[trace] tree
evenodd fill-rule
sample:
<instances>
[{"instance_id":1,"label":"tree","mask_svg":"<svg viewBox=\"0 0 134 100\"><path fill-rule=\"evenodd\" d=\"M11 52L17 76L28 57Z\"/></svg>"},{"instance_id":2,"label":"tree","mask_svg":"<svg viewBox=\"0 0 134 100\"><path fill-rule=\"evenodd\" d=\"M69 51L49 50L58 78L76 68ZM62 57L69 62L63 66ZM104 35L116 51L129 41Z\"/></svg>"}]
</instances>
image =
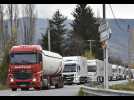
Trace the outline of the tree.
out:
<instances>
[{"instance_id":1,"label":"tree","mask_svg":"<svg viewBox=\"0 0 134 100\"><path fill-rule=\"evenodd\" d=\"M42 35L41 45L44 50L48 50L48 28L45 35Z\"/></svg>"},{"instance_id":2,"label":"tree","mask_svg":"<svg viewBox=\"0 0 134 100\"><path fill-rule=\"evenodd\" d=\"M8 41L13 42L10 44L16 45L17 43L17 37L18 23L18 14L19 16L18 5L16 4L8 4L7 7L7 16L9 16L8 19L9 17L10 25L10 40Z\"/></svg>"},{"instance_id":3,"label":"tree","mask_svg":"<svg viewBox=\"0 0 134 100\"><path fill-rule=\"evenodd\" d=\"M6 46L5 44L5 48L3 48L3 52L4 56L3 54L3 60L0 66L0 74L1 72L0 77L0 84L1 82L4 86L6 83L7 76L8 70L8 58L9 50L10 50L12 46L17 44L17 40L16 42L17 38L17 34L18 24L18 9L17 11L18 5L14 5L10 4L8 5L7 6L7 11L6 15L8 16L10 23L10 30L11 28L10 33L10 38L11 39L7 40ZM6 31L8 29L7 27Z\"/></svg>"},{"instance_id":4,"label":"tree","mask_svg":"<svg viewBox=\"0 0 134 100\"><path fill-rule=\"evenodd\" d=\"M79 52L79 55L85 54L83 53L87 50L89 50L89 45L87 44L87 40L95 40L96 42L95 46L96 45L97 46L92 47L93 50L92 50L96 57L100 55L96 53L99 53L99 51L98 51L100 47L99 40L98 25L96 22L97 22L97 19L95 18L91 8L86 6L88 5L86 4L78 4L72 15L73 15L74 19L72 24L71 24L73 28L73 35L72 35L74 40L77 41L79 41L79 44L78 42L76 43L75 42L71 44L77 44L75 45L74 49L79 47L82 49L75 53L77 53Z\"/></svg>"},{"instance_id":5,"label":"tree","mask_svg":"<svg viewBox=\"0 0 134 100\"><path fill-rule=\"evenodd\" d=\"M62 15L58 9L53 16L52 19L49 20L50 26L50 30L51 44L51 51L59 53L63 55L64 46L63 48L62 44L63 46L64 36L66 33L67 29L65 28L65 24L64 23L67 18Z\"/></svg>"},{"instance_id":6,"label":"tree","mask_svg":"<svg viewBox=\"0 0 134 100\"><path fill-rule=\"evenodd\" d=\"M3 40L4 34L4 29L3 31L4 27L4 8L3 4L0 4L0 49L4 47L4 38Z\"/></svg>"},{"instance_id":7,"label":"tree","mask_svg":"<svg viewBox=\"0 0 134 100\"><path fill-rule=\"evenodd\" d=\"M32 44L33 40L33 36L35 33L35 25L36 17L37 13L36 15L37 12L35 10L35 5L33 4L27 4L23 5L23 16L26 18L23 18L23 24L24 38L24 44Z\"/></svg>"}]
</instances>

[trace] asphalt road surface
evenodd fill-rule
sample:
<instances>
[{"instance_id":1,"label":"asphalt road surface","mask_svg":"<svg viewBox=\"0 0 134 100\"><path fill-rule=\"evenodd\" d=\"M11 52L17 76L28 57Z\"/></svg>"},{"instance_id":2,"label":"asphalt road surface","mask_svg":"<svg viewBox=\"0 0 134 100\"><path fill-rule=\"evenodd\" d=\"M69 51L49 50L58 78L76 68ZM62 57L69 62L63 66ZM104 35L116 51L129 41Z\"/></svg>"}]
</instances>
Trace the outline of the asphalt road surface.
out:
<instances>
[{"instance_id":1,"label":"asphalt road surface","mask_svg":"<svg viewBox=\"0 0 134 100\"><path fill-rule=\"evenodd\" d=\"M52 88L48 90L42 90L38 91L31 89L28 91L21 91L19 88L17 91L5 90L0 91L0 96L77 96L80 89L80 85L65 85L64 88L56 89L54 87L50 87Z\"/></svg>"},{"instance_id":2,"label":"asphalt road surface","mask_svg":"<svg viewBox=\"0 0 134 100\"><path fill-rule=\"evenodd\" d=\"M0 96L78 96L78 92L79 92L81 86L79 85L65 85L64 88L55 89L54 87L50 87L52 88L48 90L42 90L38 91L33 89L31 89L28 91L21 91L19 88L17 91L5 90L1 90L0 92ZM113 81L109 82L109 85L120 84L124 84L128 82L128 80L124 80L120 81Z\"/></svg>"}]
</instances>

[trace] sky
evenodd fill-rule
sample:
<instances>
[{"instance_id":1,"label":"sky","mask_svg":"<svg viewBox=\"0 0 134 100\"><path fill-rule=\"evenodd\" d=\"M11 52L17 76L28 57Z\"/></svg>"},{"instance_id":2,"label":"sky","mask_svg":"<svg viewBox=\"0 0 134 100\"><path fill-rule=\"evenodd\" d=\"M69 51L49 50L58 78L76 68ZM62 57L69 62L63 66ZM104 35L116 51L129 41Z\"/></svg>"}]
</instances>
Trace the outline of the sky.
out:
<instances>
[{"instance_id":1,"label":"sky","mask_svg":"<svg viewBox=\"0 0 134 100\"><path fill-rule=\"evenodd\" d=\"M64 16L68 17L68 19L73 19L73 17L71 13L73 12L76 7L76 4L37 4L36 7L38 13L38 17L41 18L51 18L55 11L59 9ZM116 18L130 19L134 19L134 13L132 12L134 9L134 4L111 4L111 5L113 9L114 14ZM89 5L92 9L94 14L94 16L100 15L98 16L102 17L102 4L88 4L88 7ZM110 9L109 4L106 4L106 18L113 18L113 16Z\"/></svg>"}]
</instances>

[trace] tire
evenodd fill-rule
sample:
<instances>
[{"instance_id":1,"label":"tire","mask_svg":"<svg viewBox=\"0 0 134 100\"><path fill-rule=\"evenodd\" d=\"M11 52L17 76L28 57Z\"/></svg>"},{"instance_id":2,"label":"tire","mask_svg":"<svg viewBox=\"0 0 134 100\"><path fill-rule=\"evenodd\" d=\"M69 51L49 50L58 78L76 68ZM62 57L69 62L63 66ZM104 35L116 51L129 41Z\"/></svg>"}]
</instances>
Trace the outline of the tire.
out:
<instances>
[{"instance_id":1,"label":"tire","mask_svg":"<svg viewBox=\"0 0 134 100\"><path fill-rule=\"evenodd\" d=\"M56 83L55 88L59 88L59 85L57 84Z\"/></svg>"},{"instance_id":2,"label":"tire","mask_svg":"<svg viewBox=\"0 0 134 100\"><path fill-rule=\"evenodd\" d=\"M64 81L62 81L61 86L62 89L64 86Z\"/></svg>"},{"instance_id":3,"label":"tire","mask_svg":"<svg viewBox=\"0 0 134 100\"><path fill-rule=\"evenodd\" d=\"M39 87L34 87L35 90L40 91L42 89Z\"/></svg>"},{"instance_id":4,"label":"tire","mask_svg":"<svg viewBox=\"0 0 134 100\"><path fill-rule=\"evenodd\" d=\"M116 81L120 80L118 79L120 78L116 77Z\"/></svg>"},{"instance_id":5,"label":"tire","mask_svg":"<svg viewBox=\"0 0 134 100\"><path fill-rule=\"evenodd\" d=\"M63 77L59 77L59 81L58 82L55 86L55 88L63 88L64 86L64 82Z\"/></svg>"},{"instance_id":6,"label":"tire","mask_svg":"<svg viewBox=\"0 0 134 100\"><path fill-rule=\"evenodd\" d=\"M17 91L17 88L12 88L12 91Z\"/></svg>"},{"instance_id":7,"label":"tire","mask_svg":"<svg viewBox=\"0 0 134 100\"><path fill-rule=\"evenodd\" d=\"M46 90L50 89L50 81L49 83L48 81L46 86L43 80L42 81L41 89L44 90L45 90L48 89Z\"/></svg>"}]
</instances>

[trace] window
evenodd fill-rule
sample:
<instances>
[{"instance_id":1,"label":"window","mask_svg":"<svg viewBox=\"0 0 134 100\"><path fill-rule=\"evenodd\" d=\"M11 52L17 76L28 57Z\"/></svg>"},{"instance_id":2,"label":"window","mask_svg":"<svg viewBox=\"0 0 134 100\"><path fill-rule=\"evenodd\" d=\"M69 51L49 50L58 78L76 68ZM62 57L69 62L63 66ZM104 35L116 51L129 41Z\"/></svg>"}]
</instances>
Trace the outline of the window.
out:
<instances>
[{"instance_id":1,"label":"window","mask_svg":"<svg viewBox=\"0 0 134 100\"><path fill-rule=\"evenodd\" d=\"M10 63L13 64L35 64L39 62L39 57L37 53L14 53L10 54Z\"/></svg>"},{"instance_id":2,"label":"window","mask_svg":"<svg viewBox=\"0 0 134 100\"><path fill-rule=\"evenodd\" d=\"M76 64L68 64L64 65L64 71L62 72L76 72Z\"/></svg>"},{"instance_id":3,"label":"window","mask_svg":"<svg viewBox=\"0 0 134 100\"><path fill-rule=\"evenodd\" d=\"M96 72L96 66L88 66L88 72Z\"/></svg>"}]
</instances>

